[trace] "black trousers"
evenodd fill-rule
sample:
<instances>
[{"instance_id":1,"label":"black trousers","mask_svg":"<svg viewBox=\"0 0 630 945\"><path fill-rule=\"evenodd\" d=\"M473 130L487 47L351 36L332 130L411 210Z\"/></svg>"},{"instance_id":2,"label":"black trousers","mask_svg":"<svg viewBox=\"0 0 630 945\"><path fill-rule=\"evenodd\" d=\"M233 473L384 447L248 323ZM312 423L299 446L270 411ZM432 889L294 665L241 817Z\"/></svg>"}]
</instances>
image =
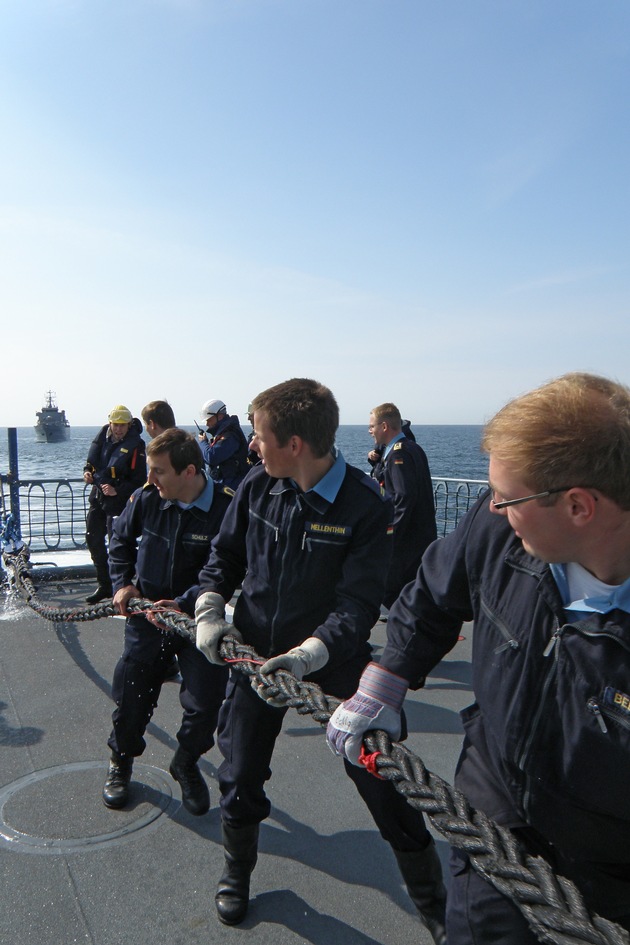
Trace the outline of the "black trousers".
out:
<instances>
[{"instance_id":1,"label":"black trousers","mask_svg":"<svg viewBox=\"0 0 630 945\"><path fill-rule=\"evenodd\" d=\"M163 633L142 617L135 616L126 621L124 651L115 668L111 694L117 705L112 715L113 727L108 743L110 748L122 755L140 756L146 747L144 733L156 707L167 667L173 656L177 655L182 680L179 697L183 712L182 722L177 734L178 744L196 758L208 751L213 745L219 710L224 697L228 673L227 668L210 663L193 642L175 633Z\"/></svg>"},{"instance_id":2,"label":"black trousers","mask_svg":"<svg viewBox=\"0 0 630 945\"><path fill-rule=\"evenodd\" d=\"M271 775L270 764L276 740L280 733L287 710L270 706L254 692L247 677L235 670L230 677L225 700L220 712L218 730L218 744L224 759L218 773L221 795L220 805L223 819L228 825L237 827L261 822L270 814L271 805L263 786ZM396 850L410 852L424 849L431 840L421 813L413 809L389 781L378 779L363 768L344 762L346 772L366 804L382 837ZM361 670L366 663L363 659L354 672L347 665L337 680L333 675L317 680L328 694L345 698L356 690ZM305 783L305 801L309 787Z\"/></svg>"},{"instance_id":3,"label":"black trousers","mask_svg":"<svg viewBox=\"0 0 630 945\"><path fill-rule=\"evenodd\" d=\"M462 851L452 849L450 860L451 883L449 889L447 903L447 938L449 945L539 945L539 939L531 930L524 916L512 900L504 896L474 870L466 854ZM613 920L630 932L630 912L624 916L617 917ZM557 872L564 873L560 866Z\"/></svg>"},{"instance_id":4,"label":"black trousers","mask_svg":"<svg viewBox=\"0 0 630 945\"><path fill-rule=\"evenodd\" d=\"M111 588L111 581L108 566L108 553L106 539L111 537L115 515L109 515L97 504L90 504L86 519L86 543L96 569L97 581L100 587Z\"/></svg>"}]
</instances>

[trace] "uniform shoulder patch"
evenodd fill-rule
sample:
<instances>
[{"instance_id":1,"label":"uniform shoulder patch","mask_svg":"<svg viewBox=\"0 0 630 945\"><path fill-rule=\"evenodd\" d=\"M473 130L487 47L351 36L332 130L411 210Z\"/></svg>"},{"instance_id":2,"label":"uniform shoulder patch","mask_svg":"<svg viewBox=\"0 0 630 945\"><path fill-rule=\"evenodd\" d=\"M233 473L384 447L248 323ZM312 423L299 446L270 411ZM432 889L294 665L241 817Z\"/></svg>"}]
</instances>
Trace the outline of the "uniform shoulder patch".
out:
<instances>
[{"instance_id":1,"label":"uniform shoulder patch","mask_svg":"<svg viewBox=\"0 0 630 945\"><path fill-rule=\"evenodd\" d=\"M369 476L361 470L356 469L356 467L347 467L355 469L356 477L362 485L368 489L383 501L389 500L382 485L375 479Z\"/></svg>"},{"instance_id":2,"label":"uniform shoulder patch","mask_svg":"<svg viewBox=\"0 0 630 945\"><path fill-rule=\"evenodd\" d=\"M393 450L401 450L403 447L403 441L399 441L394 445Z\"/></svg>"}]
</instances>

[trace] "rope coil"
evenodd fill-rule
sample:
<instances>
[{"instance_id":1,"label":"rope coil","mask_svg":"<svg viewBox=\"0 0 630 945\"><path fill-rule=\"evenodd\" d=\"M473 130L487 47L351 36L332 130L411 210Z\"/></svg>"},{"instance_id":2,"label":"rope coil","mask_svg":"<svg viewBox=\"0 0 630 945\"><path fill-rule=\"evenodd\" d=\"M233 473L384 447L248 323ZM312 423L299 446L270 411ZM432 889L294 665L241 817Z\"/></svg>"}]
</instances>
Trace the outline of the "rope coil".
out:
<instances>
[{"instance_id":1,"label":"rope coil","mask_svg":"<svg viewBox=\"0 0 630 945\"><path fill-rule=\"evenodd\" d=\"M394 743L384 731L370 731L364 735L364 750L372 756L378 776L391 781L412 807L427 815L435 828L453 846L467 853L475 870L518 907L539 941L553 945L630 945L630 934L615 923L589 912L577 887L565 877L557 876L544 858L529 855L509 830L496 824L482 812L471 807L464 795L425 767L422 760L401 743ZM262 660L253 648L228 635L221 642L219 654L237 670L257 679L257 694L266 701L279 701L303 715L309 715L325 726L341 701L325 694L317 684L299 680L284 669L264 675L258 670ZM90 621L117 614L113 604L105 602L83 609L51 607L38 600L28 569L28 551L23 549L16 553L2 555L16 590L31 608L42 617L53 622ZM196 622L186 615L172 611L159 611L159 620L166 630L195 641ZM128 604L129 613L156 611L154 602L134 597Z\"/></svg>"}]
</instances>

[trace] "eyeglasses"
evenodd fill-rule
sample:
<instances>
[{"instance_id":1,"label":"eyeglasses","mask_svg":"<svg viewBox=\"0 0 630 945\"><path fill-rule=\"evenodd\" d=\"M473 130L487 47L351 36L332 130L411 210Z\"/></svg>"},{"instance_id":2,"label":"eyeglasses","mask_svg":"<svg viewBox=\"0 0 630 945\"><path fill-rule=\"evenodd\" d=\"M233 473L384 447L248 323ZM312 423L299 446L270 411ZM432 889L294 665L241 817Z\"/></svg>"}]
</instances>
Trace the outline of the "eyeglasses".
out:
<instances>
[{"instance_id":1,"label":"eyeglasses","mask_svg":"<svg viewBox=\"0 0 630 945\"><path fill-rule=\"evenodd\" d=\"M494 509L503 509L511 506L515 506L536 499L542 498L571 489L573 487L560 487L530 495L523 497L510 500L504 500L497 502L493 497L491 501ZM491 491L494 497L494 490Z\"/></svg>"}]
</instances>

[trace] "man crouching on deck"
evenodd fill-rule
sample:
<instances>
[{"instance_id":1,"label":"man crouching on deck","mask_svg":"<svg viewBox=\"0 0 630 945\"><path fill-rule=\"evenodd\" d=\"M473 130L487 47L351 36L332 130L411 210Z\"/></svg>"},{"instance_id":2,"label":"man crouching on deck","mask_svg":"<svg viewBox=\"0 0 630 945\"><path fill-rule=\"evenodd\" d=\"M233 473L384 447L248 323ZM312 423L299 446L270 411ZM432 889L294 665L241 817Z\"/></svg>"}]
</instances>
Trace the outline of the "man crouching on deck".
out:
<instances>
[{"instance_id":1,"label":"man crouching on deck","mask_svg":"<svg viewBox=\"0 0 630 945\"><path fill-rule=\"evenodd\" d=\"M481 445L489 455L490 489L448 537L432 544L425 553L415 581L407 585L389 613L387 641L380 663L368 666L357 695L334 711L327 730L331 746L347 758L355 758L364 731L395 723L408 685L415 689L456 642L462 622L474 620L473 684L476 702L462 713L466 733L455 782L472 805L515 833L529 854L546 858L557 873L572 879L592 911L630 929L630 389L604 378L575 372L511 401L487 424ZM448 945L534 945L538 941L518 908L473 870L466 854L453 849L447 920Z\"/></svg>"},{"instance_id":2,"label":"man crouching on deck","mask_svg":"<svg viewBox=\"0 0 630 945\"><path fill-rule=\"evenodd\" d=\"M223 664L218 648L223 636L232 632L267 658L261 673L285 668L296 676L317 682L327 693L344 699L352 693L370 657L369 635L379 615L391 551L388 530L393 518L393 505L370 478L333 451L339 419L338 406L330 390L311 379L292 379L260 393L253 401L255 448L261 453L262 465L251 470L233 499L199 580L201 592L196 605L197 645L212 663ZM260 822L270 814L271 805L264 791L276 739L280 733L286 708L268 704L256 694L247 675L232 673L218 722L218 744L224 759L218 771L225 865L215 898L219 919L226 924L241 923L248 909L250 877L256 862ZM444 891L439 860L422 816L406 802L391 784L347 763L346 770L369 809L383 837L391 844L412 898L438 945L444 945ZM242 589L234 610L234 627L224 621L225 605L242 581Z\"/></svg>"}]
</instances>

